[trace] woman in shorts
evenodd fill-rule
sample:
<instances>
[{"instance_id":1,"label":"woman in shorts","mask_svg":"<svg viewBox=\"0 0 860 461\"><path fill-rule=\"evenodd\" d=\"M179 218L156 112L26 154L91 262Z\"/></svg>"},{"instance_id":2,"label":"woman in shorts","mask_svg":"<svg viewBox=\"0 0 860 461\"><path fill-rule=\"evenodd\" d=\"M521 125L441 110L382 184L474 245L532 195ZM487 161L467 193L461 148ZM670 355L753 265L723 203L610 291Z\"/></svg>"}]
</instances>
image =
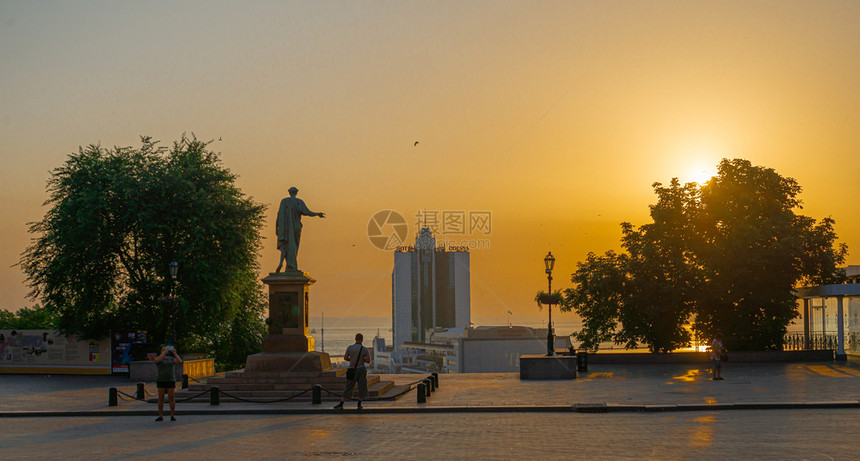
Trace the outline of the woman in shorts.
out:
<instances>
[{"instance_id":1,"label":"woman in shorts","mask_svg":"<svg viewBox=\"0 0 860 461\"><path fill-rule=\"evenodd\" d=\"M168 397L170 410L170 420L175 422L175 399L174 395L176 382L176 378L174 372L174 365L182 363L181 359L178 355L174 346L170 346L162 345L161 352L159 356L155 360L157 368L157 376L156 380L158 393L158 418L154 421L163 421L163 416L164 398L166 393Z\"/></svg>"},{"instance_id":2,"label":"woman in shorts","mask_svg":"<svg viewBox=\"0 0 860 461\"><path fill-rule=\"evenodd\" d=\"M723 337L721 333L717 333L712 341L710 358L712 359L713 363L712 376L712 380L724 380L721 376L721 360L726 351L722 341Z\"/></svg>"}]
</instances>

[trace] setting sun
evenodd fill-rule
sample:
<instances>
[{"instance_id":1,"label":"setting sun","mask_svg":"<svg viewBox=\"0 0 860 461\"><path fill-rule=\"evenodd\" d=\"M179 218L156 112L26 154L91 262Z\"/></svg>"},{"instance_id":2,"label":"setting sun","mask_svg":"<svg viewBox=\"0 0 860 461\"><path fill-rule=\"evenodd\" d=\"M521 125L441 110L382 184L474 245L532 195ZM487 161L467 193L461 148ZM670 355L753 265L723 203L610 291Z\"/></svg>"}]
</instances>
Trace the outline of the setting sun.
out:
<instances>
[{"instance_id":1,"label":"setting sun","mask_svg":"<svg viewBox=\"0 0 860 461\"><path fill-rule=\"evenodd\" d=\"M716 169L716 165L709 165L703 162L695 164L694 166L688 168L680 179L685 183L688 182L695 182L701 186L711 179L717 173Z\"/></svg>"},{"instance_id":2,"label":"setting sun","mask_svg":"<svg viewBox=\"0 0 860 461\"><path fill-rule=\"evenodd\" d=\"M721 142L714 141L713 136L698 136L681 142L675 153L679 159L674 170L682 183L695 182L701 186L717 174L717 167L721 159L730 156L725 150Z\"/></svg>"}]
</instances>

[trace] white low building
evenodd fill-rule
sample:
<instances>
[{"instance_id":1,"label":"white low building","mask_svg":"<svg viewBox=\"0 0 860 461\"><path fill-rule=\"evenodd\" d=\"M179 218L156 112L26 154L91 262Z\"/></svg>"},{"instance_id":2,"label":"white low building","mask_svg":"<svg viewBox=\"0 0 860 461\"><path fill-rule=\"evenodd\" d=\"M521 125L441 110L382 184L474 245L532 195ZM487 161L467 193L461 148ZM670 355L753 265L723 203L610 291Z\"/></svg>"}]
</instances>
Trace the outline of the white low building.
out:
<instances>
[{"instance_id":1,"label":"white low building","mask_svg":"<svg viewBox=\"0 0 860 461\"><path fill-rule=\"evenodd\" d=\"M430 334L428 343L406 342L402 346L406 352L401 358L403 371L437 371L445 373L471 373L518 372L520 355L546 354L547 346L547 330L543 328L533 328L521 326L486 326L474 328L465 328L437 329ZM555 338L554 348L558 351L566 351L571 347L570 338L565 336Z\"/></svg>"}]
</instances>

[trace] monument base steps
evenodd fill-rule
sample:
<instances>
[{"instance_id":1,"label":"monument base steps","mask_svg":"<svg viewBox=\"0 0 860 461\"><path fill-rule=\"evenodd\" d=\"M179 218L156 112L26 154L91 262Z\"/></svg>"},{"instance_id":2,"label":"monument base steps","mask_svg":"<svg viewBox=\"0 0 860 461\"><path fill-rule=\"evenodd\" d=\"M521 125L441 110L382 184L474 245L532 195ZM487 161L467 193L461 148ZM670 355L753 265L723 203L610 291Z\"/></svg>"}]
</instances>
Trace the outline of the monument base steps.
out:
<instances>
[{"instance_id":1,"label":"monument base steps","mask_svg":"<svg viewBox=\"0 0 860 461\"><path fill-rule=\"evenodd\" d=\"M317 373L307 372L261 372L253 373L244 370L229 372L222 376L209 377L205 383L189 383L188 390L177 390L176 399L187 398L208 390L214 386L231 395L242 399L256 401L269 401L287 398L311 389L318 384L323 389L322 400L329 401L338 400L347 382L345 368L337 368ZM395 387L393 381L382 381L379 375L368 375L368 397L383 397ZM306 402L312 400L312 391L290 401ZM208 393L188 401L195 402L209 402ZM219 399L223 402L231 402L240 401L222 393ZM334 397L325 390L337 395Z\"/></svg>"}]
</instances>

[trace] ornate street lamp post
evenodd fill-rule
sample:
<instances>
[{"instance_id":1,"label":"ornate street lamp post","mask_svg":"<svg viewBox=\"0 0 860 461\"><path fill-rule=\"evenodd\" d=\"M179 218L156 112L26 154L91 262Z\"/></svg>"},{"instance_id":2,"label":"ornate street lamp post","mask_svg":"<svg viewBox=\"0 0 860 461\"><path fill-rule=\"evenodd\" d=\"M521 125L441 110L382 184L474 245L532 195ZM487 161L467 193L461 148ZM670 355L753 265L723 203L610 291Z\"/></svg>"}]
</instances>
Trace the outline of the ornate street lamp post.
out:
<instances>
[{"instance_id":1,"label":"ornate street lamp post","mask_svg":"<svg viewBox=\"0 0 860 461\"><path fill-rule=\"evenodd\" d=\"M170 314L172 319L171 326L171 343L175 344L175 333L176 313L177 305L175 295L175 286L178 274L179 263L174 259L169 263L168 267L170 276L173 281L171 284L170 297L170 301L172 304L172 310Z\"/></svg>"},{"instance_id":2,"label":"ornate street lamp post","mask_svg":"<svg viewBox=\"0 0 860 461\"><path fill-rule=\"evenodd\" d=\"M548 279L548 286L547 303L549 315L547 339L547 356L554 356L554 337L551 316L552 304L554 300L552 296L551 284L552 278L551 274L555 263L555 258L550 251L544 259L547 277Z\"/></svg>"}]
</instances>

